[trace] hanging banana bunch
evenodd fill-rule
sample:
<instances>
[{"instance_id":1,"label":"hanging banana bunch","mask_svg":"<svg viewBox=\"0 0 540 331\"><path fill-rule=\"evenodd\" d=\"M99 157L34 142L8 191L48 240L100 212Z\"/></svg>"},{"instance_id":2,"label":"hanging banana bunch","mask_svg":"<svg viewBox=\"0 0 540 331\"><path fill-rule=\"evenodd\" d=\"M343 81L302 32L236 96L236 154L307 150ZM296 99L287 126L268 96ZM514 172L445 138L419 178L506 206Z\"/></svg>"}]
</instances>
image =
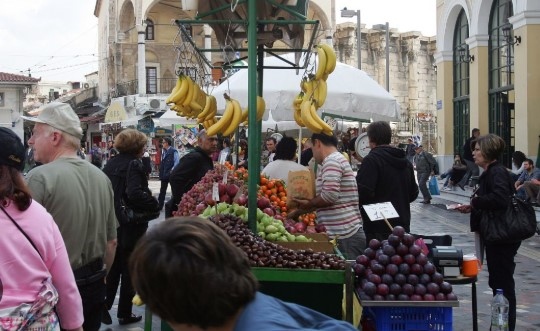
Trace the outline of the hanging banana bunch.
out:
<instances>
[{"instance_id":1,"label":"hanging banana bunch","mask_svg":"<svg viewBox=\"0 0 540 331\"><path fill-rule=\"evenodd\" d=\"M266 106L264 98L260 96L257 96L256 107L257 111L257 115L256 116L257 122L262 120ZM248 113L249 115L248 107L247 107L242 110L242 114L241 123L244 123L246 126L248 123Z\"/></svg>"},{"instance_id":2,"label":"hanging banana bunch","mask_svg":"<svg viewBox=\"0 0 540 331\"><path fill-rule=\"evenodd\" d=\"M230 136L238 127L241 122L242 116L242 110L240 105L238 101L229 97L227 94L225 94L226 104L224 112L222 117L216 122L208 127L207 132L207 136L212 136L220 133L224 136Z\"/></svg>"},{"instance_id":3,"label":"hanging banana bunch","mask_svg":"<svg viewBox=\"0 0 540 331\"><path fill-rule=\"evenodd\" d=\"M316 133L323 133L329 135L333 135L332 128L321 119L317 113L317 109L323 106L327 97L327 85L326 81L328 77L335 69L337 62L334 50L327 44L316 45L318 65L316 69L315 74L301 80L300 85L301 91L293 101L293 106L294 118L297 124L301 127L306 127L310 130Z\"/></svg>"},{"instance_id":4,"label":"hanging banana bunch","mask_svg":"<svg viewBox=\"0 0 540 331\"><path fill-rule=\"evenodd\" d=\"M178 116L182 116L189 119L198 118L198 116L206 107L207 102L206 93L201 89L199 85L192 80L188 75L181 74L178 79L176 84L168 98L166 99L166 103L170 105L171 110L176 111Z\"/></svg>"}]
</instances>

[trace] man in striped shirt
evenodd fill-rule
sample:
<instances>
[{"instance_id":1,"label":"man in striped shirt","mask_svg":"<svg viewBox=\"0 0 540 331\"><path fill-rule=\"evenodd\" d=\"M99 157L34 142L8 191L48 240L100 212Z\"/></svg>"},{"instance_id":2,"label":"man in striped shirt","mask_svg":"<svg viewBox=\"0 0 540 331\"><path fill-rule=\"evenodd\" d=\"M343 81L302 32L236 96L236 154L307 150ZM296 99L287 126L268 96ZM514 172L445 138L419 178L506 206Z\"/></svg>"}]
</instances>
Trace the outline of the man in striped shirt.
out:
<instances>
[{"instance_id":1,"label":"man in striped shirt","mask_svg":"<svg viewBox=\"0 0 540 331\"><path fill-rule=\"evenodd\" d=\"M337 239L338 248L347 259L353 259L362 254L365 247L365 237L362 227L362 222L358 202L358 192L355 177L349 163L337 149L337 137L323 134L313 134L311 138L313 154L317 167L316 196L310 200L293 198L298 205L298 209L289 214L292 218L305 212L315 210L317 211L317 223L325 225L328 235Z\"/></svg>"}]
</instances>

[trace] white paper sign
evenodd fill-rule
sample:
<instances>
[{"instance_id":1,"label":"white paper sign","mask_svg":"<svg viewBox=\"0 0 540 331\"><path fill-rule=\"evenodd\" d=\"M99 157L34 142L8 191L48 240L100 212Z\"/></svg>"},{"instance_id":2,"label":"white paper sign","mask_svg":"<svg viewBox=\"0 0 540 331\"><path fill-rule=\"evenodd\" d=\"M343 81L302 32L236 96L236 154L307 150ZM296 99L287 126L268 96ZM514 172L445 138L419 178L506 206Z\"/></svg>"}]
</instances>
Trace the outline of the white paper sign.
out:
<instances>
[{"instance_id":1,"label":"white paper sign","mask_svg":"<svg viewBox=\"0 0 540 331\"><path fill-rule=\"evenodd\" d=\"M212 199L217 202L219 202L220 198L219 193L218 183L216 182L214 182L212 188Z\"/></svg>"},{"instance_id":2,"label":"white paper sign","mask_svg":"<svg viewBox=\"0 0 540 331\"><path fill-rule=\"evenodd\" d=\"M393 206L391 202L383 202L385 203L380 203L367 205L363 205L363 207L370 220L373 221L383 220L385 218L387 219L399 217L398 213Z\"/></svg>"},{"instance_id":3,"label":"white paper sign","mask_svg":"<svg viewBox=\"0 0 540 331\"><path fill-rule=\"evenodd\" d=\"M222 182L223 184L227 184L228 182L228 175L229 171L227 169L223 174Z\"/></svg>"}]
</instances>

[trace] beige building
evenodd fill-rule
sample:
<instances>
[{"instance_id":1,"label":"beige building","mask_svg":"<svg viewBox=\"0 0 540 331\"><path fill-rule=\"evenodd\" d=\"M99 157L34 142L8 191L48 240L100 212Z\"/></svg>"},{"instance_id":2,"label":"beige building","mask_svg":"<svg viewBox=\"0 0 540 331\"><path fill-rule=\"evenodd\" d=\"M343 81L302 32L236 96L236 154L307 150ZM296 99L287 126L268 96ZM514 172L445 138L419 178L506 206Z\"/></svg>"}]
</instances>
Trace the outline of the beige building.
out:
<instances>
[{"instance_id":1,"label":"beige building","mask_svg":"<svg viewBox=\"0 0 540 331\"><path fill-rule=\"evenodd\" d=\"M445 155L448 162L453 153L462 153L463 142L470 136L472 128L479 128L482 134L495 133L505 140L507 147L502 160L510 168L511 154L519 149L535 161L538 153L540 126L540 62L537 57L540 52L540 0L437 0L437 50L435 57L437 68L437 103L440 109L438 113L439 153Z\"/></svg>"}]
</instances>

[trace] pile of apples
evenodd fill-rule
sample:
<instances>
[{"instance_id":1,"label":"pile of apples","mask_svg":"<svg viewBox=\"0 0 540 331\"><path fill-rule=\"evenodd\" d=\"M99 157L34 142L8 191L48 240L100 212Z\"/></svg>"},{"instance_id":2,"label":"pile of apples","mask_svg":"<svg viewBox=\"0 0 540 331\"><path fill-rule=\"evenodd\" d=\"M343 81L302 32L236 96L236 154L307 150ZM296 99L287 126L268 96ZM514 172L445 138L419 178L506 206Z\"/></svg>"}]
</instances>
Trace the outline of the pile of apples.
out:
<instances>
[{"instance_id":1,"label":"pile of apples","mask_svg":"<svg viewBox=\"0 0 540 331\"><path fill-rule=\"evenodd\" d=\"M361 300L416 301L448 301L457 300L457 296L453 292L452 285L445 281L443 275L437 271L435 265L430 262L420 246L416 245L414 236L405 232L403 227L397 225L387 239L381 242L376 239L372 239L362 255L358 256L353 266L357 279L357 287Z\"/></svg>"}]
</instances>

